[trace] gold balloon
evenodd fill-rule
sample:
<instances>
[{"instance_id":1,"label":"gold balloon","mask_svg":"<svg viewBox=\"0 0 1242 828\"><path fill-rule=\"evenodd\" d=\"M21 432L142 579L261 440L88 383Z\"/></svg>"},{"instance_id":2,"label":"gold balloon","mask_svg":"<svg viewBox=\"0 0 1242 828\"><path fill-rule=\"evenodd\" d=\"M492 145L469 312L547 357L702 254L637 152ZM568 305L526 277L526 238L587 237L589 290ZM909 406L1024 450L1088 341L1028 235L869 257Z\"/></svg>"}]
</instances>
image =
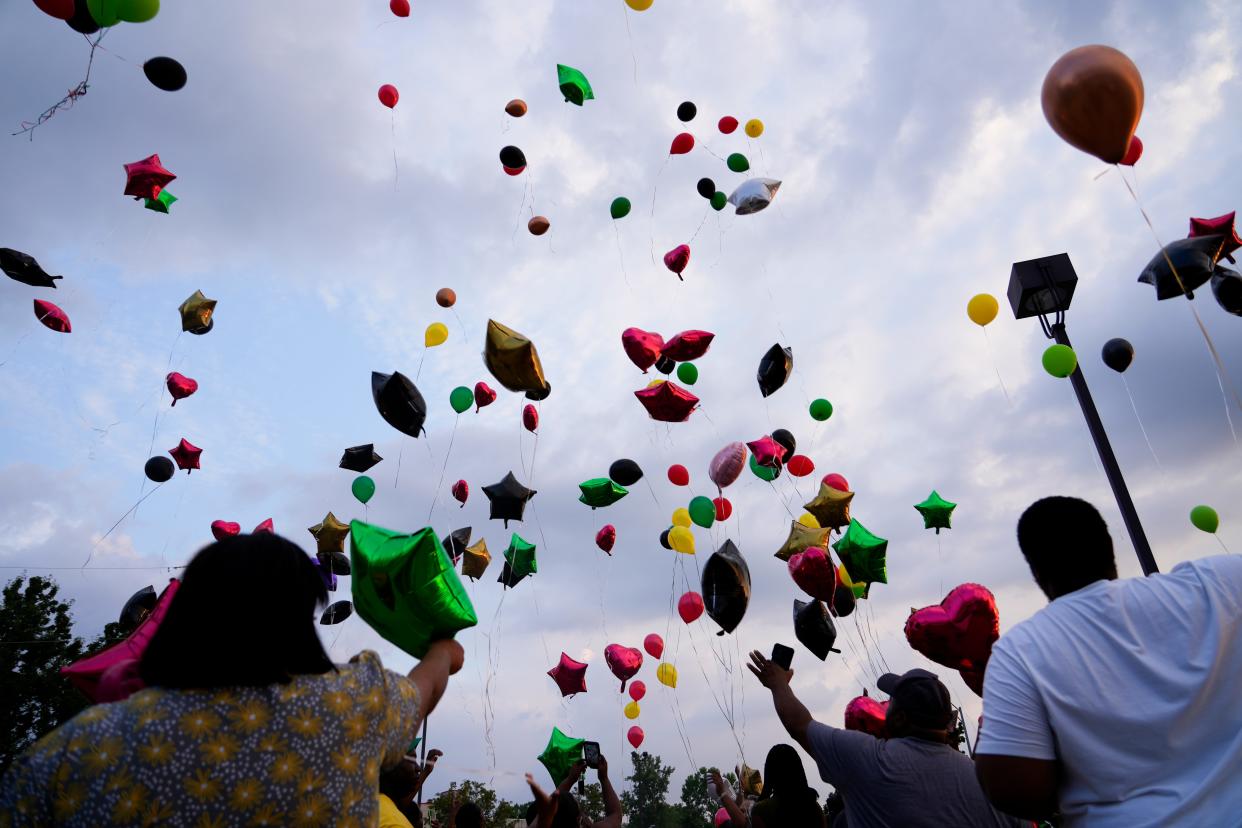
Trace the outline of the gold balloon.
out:
<instances>
[{"instance_id":1,"label":"gold balloon","mask_svg":"<svg viewBox=\"0 0 1242 828\"><path fill-rule=\"evenodd\" d=\"M800 522L792 521L789 535L779 550L775 553L775 557L787 562L793 555L812 547L826 548L829 532L827 528L809 528Z\"/></svg>"},{"instance_id":2,"label":"gold balloon","mask_svg":"<svg viewBox=\"0 0 1242 828\"><path fill-rule=\"evenodd\" d=\"M1141 116L1144 102L1144 89L1140 71L1127 55L1111 47L1100 45L1078 47L1063 55L1048 71L1042 87L1041 101L1044 114L1054 131L1069 144L1110 164L1121 162L1125 157Z\"/></svg>"},{"instance_id":3,"label":"gold balloon","mask_svg":"<svg viewBox=\"0 0 1242 828\"><path fill-rule=\"evenodd\" d=\"M656 673L657 680L662 684L671 688L676 688L678 679L678 674L675 666L669 663L661 663L658 667Z\"/></svg>"},{"instance_id":4,"label":"gold balloon","mask_svg":"<svg viewBox=\"0 0 1242 828\"><path fill-rule=\"evenodd\" d=\"M689 528L692 524L692 519L688 509L683 507L677 509L673 512L671 521L674 526Z\"/></svg>"},{"instance_id":5,"label":"gold balloon","mask_svg":"<svg viewBox=\"0 0 1242 828\"><path fill-rule=\"evenodd\" d=\"M990 294L983 293L975 296L969 300L967 307L967 314L971 321L980 326L986 326L996 318L999 308L998 300Z\"/></svg>"},{"instance_id":6,"label":"gold balloon","mask_svg":"<svg viewBox=\"0 0 1242 828\"><path fill-rule=\"evenodd\" d=\"M462 575L478 580L484 574L490 563L491 557L485 539L481 539L464 550L462 560Z\"/></svg>"},{"instance_id":7,"label":"gold balloon","mask_svg":"<svg viewBox=\"0 0 1242 828\"><path fill-rule=\"evenodd\" d=\"M854 496L854 492L842 492L822 482L819 492L813 500L804 505L804 509L815 517L823 528L837 529L849 525L850 520L849 507Z\"/></svg>"},{"instance_id":8,"label":"gold balloon","mask_svg":"<svg viewBox=\"0 0 1242 828\"><path fill-rule=\"evenodd\" d=\"M442 344L447 340L449 333L448 328L442 323L436 322L429 325L425 332L425 346L429 348L438 346Z\"/></svg>"},{"instance_id":9,"label":"gold balloon","mask_svg":"<svg viewBox=\"0 0 1242 828\"><path fill-rule=\"evenodd\" d=\"M759 769L754 769L743 763L737 775L740 782L740 786L745 794L757 797L762 794L763 787L763 783Z\"/></svg>"},{"instance_id":10,"label":"gold balloon","mask_svg":"<svg viewBox=\"0 0 1242 828\"><path fill-rule=\"evenodd\" d=\"M647 10L652 6L654 0L625 0L626 3L632 10L640 12Z\"/></svg>"},{"instance_id":11,"label":"gold balloon","mask_svg":"<svg viewBox=\"0 0 1242 828\"><path fill-rule=\"evenodd\" d=\"M630 701L624 708L624 714L627 719L636 719L640 714L640 708L638 702L634 701Z\"/></svg>"},{"instance_id":12,"label":"gold balloon","mask_svg":"<svg viewBox=\"0 0 1242 828\"><path fill-rule=\"evenodd\" d=\"M190 332L202 331L210 326L214 309L217 304L217 300L207 298L200 290L196 290L193 294L182 303L179 307L183 331Z\"/></svg>"},{"instance_id":13,"label":"gold balloon","mask_svg":"<svg viewBox=\"0 0 1242 828\"><path fill-rule=\"evenodd\" d=\"M685 554L695 554L695 541L692 532L687 528L683 526L675 526L669 533L668 538L669 544L673 550Z\"/></svg>"},{"instance_id":14,"label":"gold balloon","mask_svg":"<svg viewBox=\"0 0 1242 828\"><path fill-rule=\"evenodd\" d=\"M509 391L524 392L536 399L543 399L551 389L546 380L537 351L531 340L504 325L489 319L484 355L485 364L496 380Z\"/></svg>"},{"instance_id":15,"label":"gold balloon","mask_svg":"<svg viewBox=\"0 0 1242 828\"><path fill-rule=\"evenodd\" d=\"M749 119L744 126L744 130L747 135L752 138L758 138L764 131L764 125L762 121L758 119Z\"/></svg>"},{"instance_id":16,"label":"gold balloon","mask_svg":"<svg viewBox=\"0 0 1242 828\"><path fill-rule=\"evenodd\" d=\"M332 512L328 512L322 521L307 529L317 541L317 549L319 553L343 552L343 546L345 538L350 530L349 526L339 521Z\"/></svg>"},{"instance_id":17,"label":"gold balloon","mask_svg":"<svg viewBox=\"0 0 1242 828\"><path fill-rule=\"evenodd\" d=\"M804 513L798 518L798 522L807 527L813 529L817 529L821 527L815 516L809 513Z\"/></svg>"}]
</instances>

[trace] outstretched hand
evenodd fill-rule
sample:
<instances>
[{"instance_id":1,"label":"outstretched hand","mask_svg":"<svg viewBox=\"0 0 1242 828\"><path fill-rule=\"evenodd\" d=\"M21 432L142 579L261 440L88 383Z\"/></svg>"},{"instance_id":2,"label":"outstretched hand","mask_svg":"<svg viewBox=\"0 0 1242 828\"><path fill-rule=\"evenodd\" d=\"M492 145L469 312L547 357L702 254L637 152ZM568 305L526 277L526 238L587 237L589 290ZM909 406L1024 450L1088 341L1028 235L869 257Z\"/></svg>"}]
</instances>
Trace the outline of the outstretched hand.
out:
<instances>
[{"instance_id":1,"label":"outstretched hand","mask_svg":"<svg viewBox=\"0 0 1242 828\"><path fill-rule=\"evenodd\" d=\"M537 821L538 828L550 828L557 811L559 803L559 798L550 797L536 782L532 774L528 773L524 776L529 787L536 805Z\"/></svg>"},{"instance_id":2,"label":"outstretched hand","mask_svg":"<svg viewBox=\"0 0 1242 828\"><path fill-rule=\"evenodd\" d=\"M767 658L757 651L752 651L750 655L751 663L747 665L748 669L757 677L763 686L774 691L780 687L788 687L792 679L794 673L793 669L786 670Z\"/></svg>"}]
</instances>

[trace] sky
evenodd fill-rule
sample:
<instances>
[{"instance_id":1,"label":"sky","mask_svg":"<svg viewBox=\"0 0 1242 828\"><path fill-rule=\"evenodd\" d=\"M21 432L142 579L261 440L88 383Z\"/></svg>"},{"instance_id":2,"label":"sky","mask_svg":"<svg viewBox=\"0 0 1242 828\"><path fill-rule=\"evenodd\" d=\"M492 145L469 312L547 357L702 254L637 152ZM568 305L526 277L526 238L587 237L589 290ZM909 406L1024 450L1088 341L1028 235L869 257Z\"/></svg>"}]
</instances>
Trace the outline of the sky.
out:
<instances>
[{"instance_id":1,"label":"sky","mask_svg":"<svg viewBox=\"0 0 1242 828\"><path fill-rule=\"evenodd\" d=\"M1068 251L1080 279L1067 324L1160 567L1242 548L1240 409L1229 410L1190 308L1134 281L1162 241L1184 236L1188 218L1235 210L1241 155L1231 114L1240 103L1237 4L1018 2L960 4L723 0L661 0L639 15L619 1L415 2L411 17L398 21L383 2L217 3L167 2L155 21L110 30L95 57L88 95L35 131L0 143L0 245L23 249L64 279L56 291L0 282L0 566L4 575L54 573L84 635L94 635L139 587L161 584L210 539L212 520L263 521L313 552L307 529L330 511L399 530L472 528L498 559L513 530L538 546L539 573L505 593L497 564L468 589L481 623L460 635L468 661L429 723L429 742L447 753L431 784L483 778L514 799L553 727L600 743L620 778L629 722L602 650L659 632L681 677L675 691L658 685L652 658L642 666L644 747L676 767L671 796L696 766L761 765L770 745L786 740L764 690L741 666L747 651L794 644L795 688L818 719L839 725L845 704L886 669L934 668L973 722L981 704L956 676L912 651L901 633L909 609L937 603L956 583L982 582L997 596L1002 632L1044 605L1016 546L1013 527L1025 506L1047 494L1082 496L1099 506L1111 528L1123 577L1141 574L1070 386L1039 367L1046 342L1035 320L1015 321L1003 298L1012 262ZM840 653L821 663L792 636L791 600L803 596L773 555L822 473L844 473L856 493L853 515L888 541L888 579L840 629ZM1103 42L1130 54L1145 77L1144 157L1129 175L1156 231L1149 230L1117 171L1061 142L1038 105L1043 74L1065 50ZM89 45L28 2L0 7L0 120L12 133L83 79ZM676 556L657 542L674 509L713 490L705 470L716 450L785 427L817 466L813 477L765 483L747 473L727 491L735 516L697 534L697 556ZM684 424L653 423L631 394L649 382L624 356L619 333L631 325L665 334L700 328L717 334L693 389L703 404ZM522 396L503 390L491 407L454 416L449 391L489 378L480 356L489 317L534 340L551 384L537 438L521 429ZM670 609L712 550L730 538L748 558L754 595L737 634L721 638L707 617L687 627ZM728 192L742 180L718 159L737 151L783 186L769 210L748 216L712 212L694 190L703 175ZM403 438L377 415L369 391L372 370L414 376L430 407L424 439ZM154 153L177 175L173 213L161 216L124 197L122 165ZM595 513L577 501L578 485L628 456L647 472L625 500ZM320 631L335 660L372 648L397 671L414 663L355 617ZM1235 383L1242 384L1242 327L1202 290L1194 302ZM481 489L511 471L537 492L521 525L490 522ZM177 476L149 497L142 464L184 438L203 448L201 470ZM340 451L372 441L385 460L371 472L379 489L367 507L354 501ZM774 342L794 348L794 376L766 400L754 380L759 358ZM177 305L198 288L219 301L210 335L180 335ZM562 651L589 662L586 694L562 701L546 673ZM139 68L153 55L172 55L187 67L190 84L175 94L149 86ZM912 507L934 489L958 505L951 530L933 535ZM556 85L557 62L583 69L597 96L581 108L563 102ZM30 312L33 297L56 301L74 322L69 336L46 331ZM980 291L1000 297L1002 313L984 332L966 319L965 302ZM1120 335L1137 351L1124 379L1100 363L1102 343ZM197 379L200 391L171 409L162 382L171 369ZM1221 512L1217 538L1191 528L1187 513L1201 502ZM682 242L693 248L683 283L662 267L660 255ZM528 172L506 177L496 155L508 143L525 150ZM759 139L716 131L722 115L766 124ZM693 153L669 158L671 138L686 129L699 141ZM449 326L448 342L427 351L422 331L436 320ZM814 397L831 399L836 413L821 426L806 411ZM606 521L619 531L611 558L592 542ZM397 85L402 99L391 113L375 97L381 83ZM666 481L673 462L691 469L688 489ZM634 212L614 223L607 205L624 194ZM697 103L698 118L684 126L674 115L683 99ZM463 509L448 494L457 478L472 487ZM524 229L532 213L552 222L543 238ZM446 285L460 298L451 312L433 301ZM502 110L516 96L530 105L520 120Z\"/></svg>"}]
</instances>

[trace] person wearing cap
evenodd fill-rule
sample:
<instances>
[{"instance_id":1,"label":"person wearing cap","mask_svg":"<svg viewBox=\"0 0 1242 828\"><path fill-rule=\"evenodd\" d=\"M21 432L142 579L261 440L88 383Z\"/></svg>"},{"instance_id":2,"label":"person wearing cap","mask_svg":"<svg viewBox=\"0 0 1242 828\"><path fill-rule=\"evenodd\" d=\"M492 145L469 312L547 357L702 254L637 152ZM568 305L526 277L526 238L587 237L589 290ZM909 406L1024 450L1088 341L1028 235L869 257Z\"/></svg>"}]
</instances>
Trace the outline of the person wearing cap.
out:
<instances>
[{"instance_id":1,"label":"person wearing cap","mask_svg":"<svg viewBox=\"0 0 1242 828\"><path fill-rule=\"evenodd\" d=\"M915 828L919 826L951 826L992 828L1027 825L996 811L983 794L970 759L947 744L955 713L946 688L933 673L915 668L901 675L885 674L876 682L880 690L890 695L886 724L889 738L879 740L869 734L837 728L815 720L790 687L793 672L752 651L749 669L771 691L777 715L790 736L817 762L821 778L842 794L848 828Z\"/></svg>"},{"instance_id":2,"label":"person wearing cap","mask_svg":"<svg viewBox=\"0 0 1242 828\"><path fill-rule=\"evenodd\" d=\"M1065 826L1091 826L1238 825L1242 815L1242 556L1217 556L1179 564L1170 573L1119 580L1108 527L1094 506L1076 498L1054 497L1037 501L1022 515L1017 528L1018 544L1049 604L1005 633L994 646L983 680L983 721L976 750L976 769L990 801L1007 812L1040 819L1059 809Z\"/></svg>"}]
</instances>

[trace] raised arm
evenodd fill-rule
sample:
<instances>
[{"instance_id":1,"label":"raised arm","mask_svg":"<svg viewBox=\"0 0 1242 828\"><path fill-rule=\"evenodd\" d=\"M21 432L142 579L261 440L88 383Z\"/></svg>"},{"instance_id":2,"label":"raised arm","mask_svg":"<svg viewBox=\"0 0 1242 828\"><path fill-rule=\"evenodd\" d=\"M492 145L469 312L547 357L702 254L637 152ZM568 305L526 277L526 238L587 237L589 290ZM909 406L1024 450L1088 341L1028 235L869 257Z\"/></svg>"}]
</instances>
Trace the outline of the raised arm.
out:
<instances>
[{"instance_id":1,"label":"raised arm","mask_svg":"<svg viewBox=\"0 0 1242 828\"><path fill-rule=\"evenodd\" d=\"M808 728L813 720L809 711L796 696L790 686L794 670L785 670L756 651L750 654L751 664L746 665L763 685L771 691L775 709L782 724L791 737L808 753L812 752L808 737Z\"/></svg>"},{"instance_id":2,"label":"raised arm","mask_svg":"<svg viewBox=\"0 0 1242 828\"><path fill-rule=\"evenodd\" d=\"M449 677L460 670L464 662L464 651L460 644L450 639L444 639L432 643L421 661L409 672L408 676L418 689L420 719L424 718L433 711L446 689Z\"/></svg>"},{"instance_id":3,"label":"raised arm","mask_svg":"<svg viewBox=\"0 0 1242 828\"><path fill-rule=\"evenodd\" d=\"M599 765L597 771L598 779L601 786L605 811L604 818L594 823L594 828L621 828L622 822L622 809L620 800L608 776L608 767L606 759L602 754L599 759Z\"/></svg>"},{"instance_id":4,"label":"raised arm","mask_svg":"<svg viewBox=\"0 0 1242 828\"><path fill-rule=\"evenodd\" d=\"M730 824L744 827L748 824L747 815L742 810L736 799L732 788L723 778L717 769L712 769L709 773L717 791L719 791L719 801L729 815Z\"/></svg>"}]
</instances>

